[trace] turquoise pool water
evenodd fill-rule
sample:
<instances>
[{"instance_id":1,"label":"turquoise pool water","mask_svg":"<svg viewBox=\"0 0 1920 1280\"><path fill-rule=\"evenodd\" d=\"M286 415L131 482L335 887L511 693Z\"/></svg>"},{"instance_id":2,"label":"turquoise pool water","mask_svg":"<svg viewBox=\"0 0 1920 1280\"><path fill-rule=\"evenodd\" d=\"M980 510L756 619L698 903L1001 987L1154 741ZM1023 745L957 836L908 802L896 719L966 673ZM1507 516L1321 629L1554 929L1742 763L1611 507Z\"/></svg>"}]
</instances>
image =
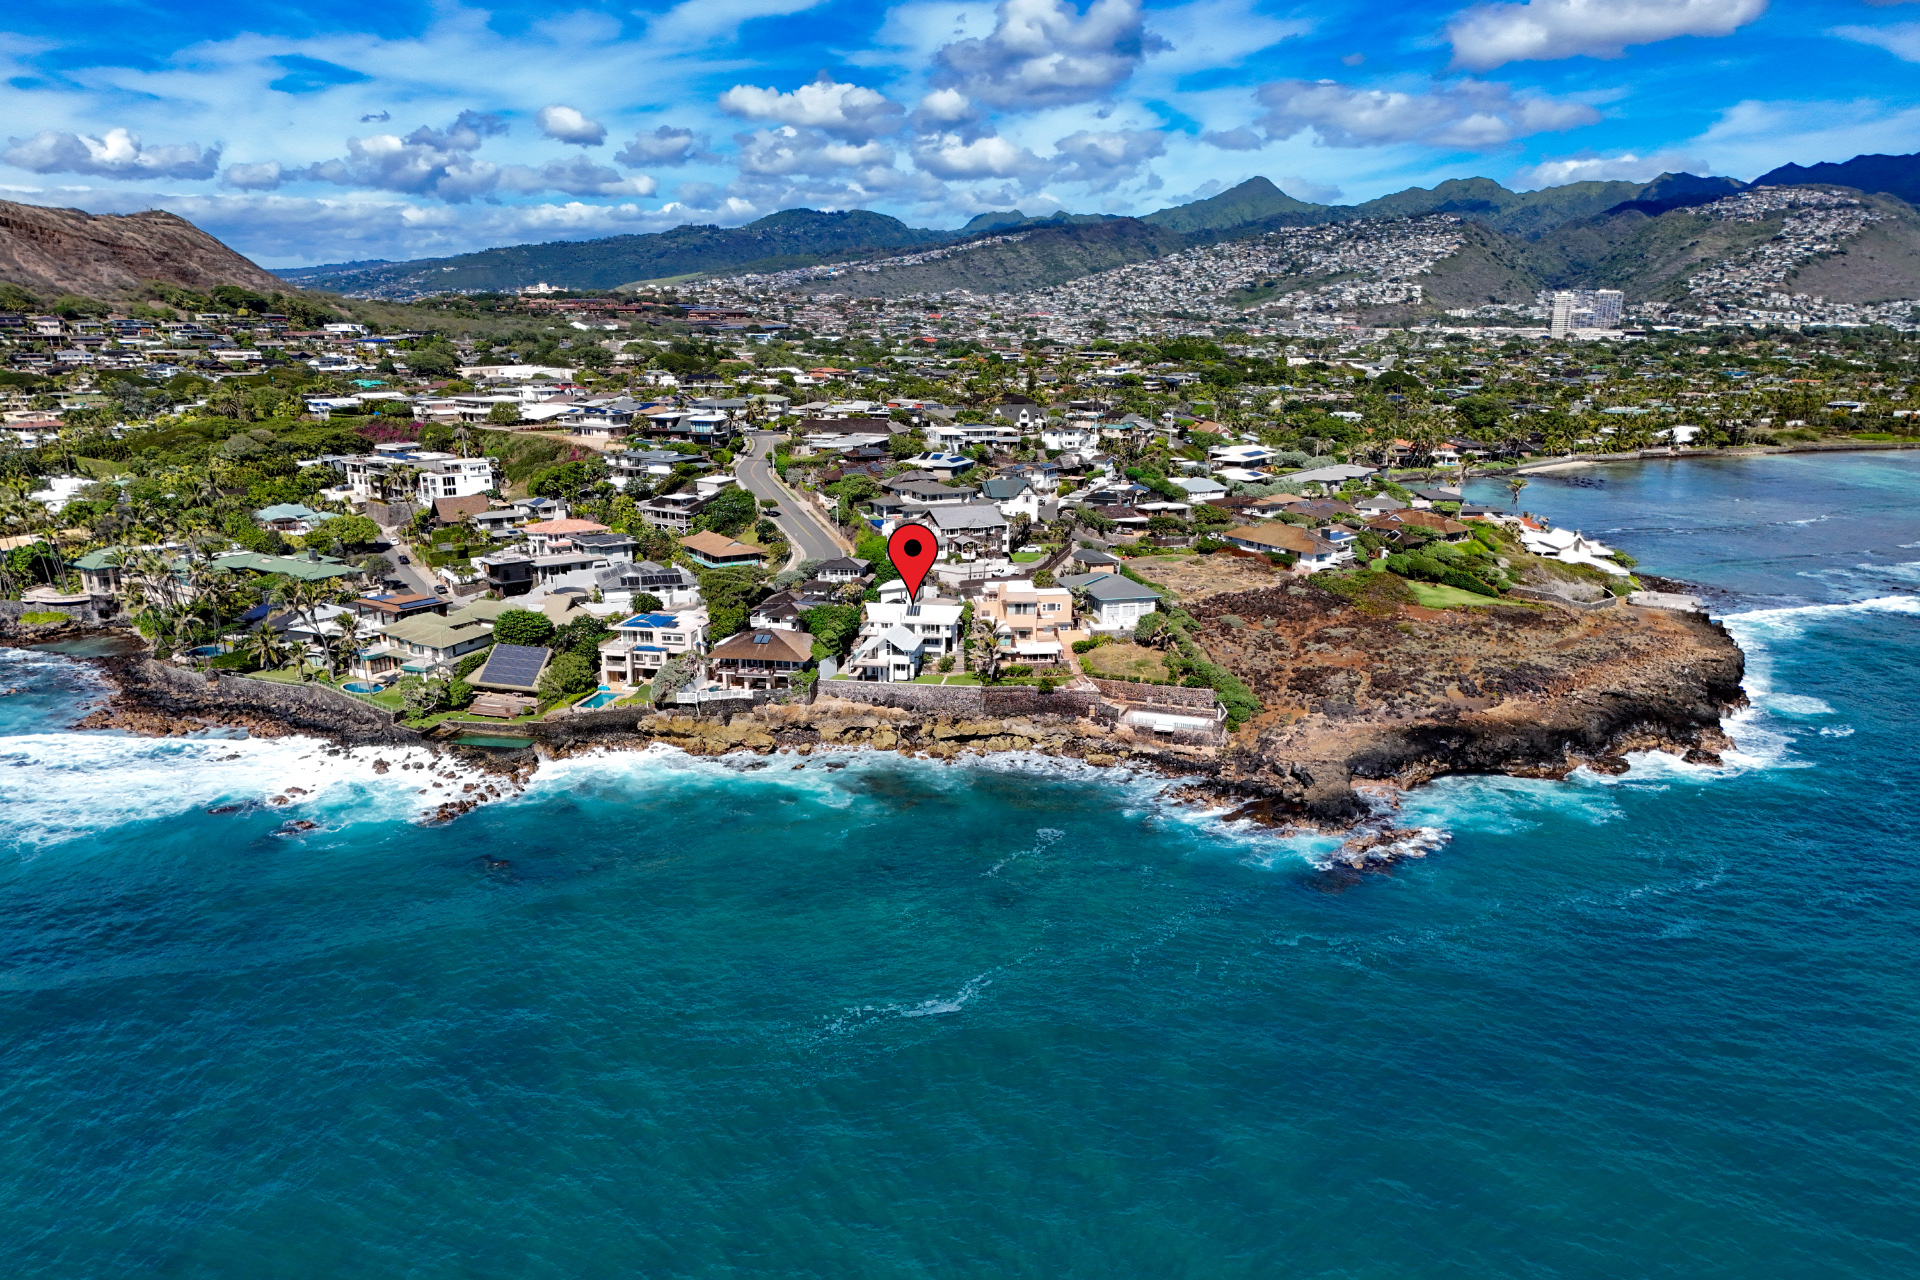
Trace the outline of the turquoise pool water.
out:
<instances>
[{"instance_id":1,"label":"turquoise pool water","mask_svg":"<svg viewBox=\"0 0 1920 1280\"><path fill-rule=\"evenodd\" d=\"M378 694L382 687L375 683L367 682L347 682L340 687L349 693L365 695Z\"/></svg>"},{"instance_id":2,"label":"turquoise pool water","mask_svg":"<svg viewBox=\"0 0 1920 1280\"><path fill-rule=\"evenodd\" d=\"M581 709L597 709L611 704L620 695L610 690L603 690L582 702L576 705Z\"/></svg>"}]
</instances>

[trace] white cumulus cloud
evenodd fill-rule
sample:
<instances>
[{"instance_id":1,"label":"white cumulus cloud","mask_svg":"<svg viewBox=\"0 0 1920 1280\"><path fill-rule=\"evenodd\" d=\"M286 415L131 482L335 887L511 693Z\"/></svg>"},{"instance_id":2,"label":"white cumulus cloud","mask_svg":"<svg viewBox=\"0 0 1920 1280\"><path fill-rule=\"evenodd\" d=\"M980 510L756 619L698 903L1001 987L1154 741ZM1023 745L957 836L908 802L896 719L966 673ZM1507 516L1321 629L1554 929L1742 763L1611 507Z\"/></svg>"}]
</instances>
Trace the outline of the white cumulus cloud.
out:
<instances>
[{"instance_id":1,"label":"white cumulus cloud","mask_svg":"<svg viewBox=\"0 0 1920 1280\"><path fill-rule=\"evenodd\" d=\"M1515 189L1530 190L1588 181L1625 181L1645 183L1665 172L1690 172L1703 175L1711 171L1708 162L1697 157L1666 153L1644 155L1629 152L1610 156L1591 154L1545 160L1516 172L1510 180Z\"/></svg>"},{"instance_id":2,"label":"white cumulus cloud","mask_svg":"<svg viewBox=\"0 0 1920 1280\"><path fill-rule=\"evenodd\" d=\"M1336 147L1361 147L1416 143L1470 150L1491 150L1523 136L1565 130L1597 122L1601 115L1587 104L1513 92L1510 86L1466 79L1423 92L1364 89L1331 81L1288 80L1263 85L1255 96L1269 111L1259 122L1273 138L1283 139L1311 129L1323 144Z\"/></svg>"},{"instance_id":3,"label":"white cumulus cloud","mask_svg":"<svg viewBox=\"0 0 1920 1280\"><path fill-rule=\"evenodd\" d=\"M620 151L612 157L618 162L629 167L667 166L675 167L703 157L708 140L688 129L662 125L651 132L641 131Z\"/></svg>"},{"instance_id":4,"label":"white cumulus cloud","mask_svg":"<svg viewBox=\"0 0 1920 1280\"><path fill-rule=\"evenodd\" d=\"M652 196L659 187L654 178L643 175L623 179L614 169L595 164L582 155L574 154L562 160L551 161L537 168L515 165L503 166L499 173L497 186L502 190L535 193L551 190L578 196Z\"/></svg>"},{"instance_id":5,"label":"white cumulus cloud","mask_svg":"<svg viewBox=\"0 0 1920 1280\"><path fill-rule=\"evenodd\" d=\"M837 82L824 71L815 81L789 93L750 85L736 85L719 96L719 107L730 114L752 120L763 120L812 130L861 143L898 130L905 110L875 90L853 84Z\"/></svg>"},{"instance_id":6,"label":"white cumulus cloud","mask_svg":"<svg viewBox=\"0 0 1920 1280\"><path fill-rule=\"evenodd\" d=\"M603 145L608 131L602 124L585 116L582 112L571 106L555 104L543 107L536 114L536 121L544 136L566 143L593 146Z\"/></svg>"},{"instance_id":7,"label":"white cumulus cloud","mask_svg":"<svg viewBox=\"0 0 1920 1280\"><path fill-rule=\"evenodd\" d=\"M1530 0L1522 4L1485 4L1465 10L1446 29L1458 66L1482 70L1521 60L1557 60L1581 55L1602 58L1620 58L1628 46L1652 43L1683 36L1725 36L1763 15L1768 0Z\"/></svg>"},{"instance_id":8,"label":"white cumulus cloud","mask_svg":"<svg viewBox=\"0 0 1920 1280\"><path fill-rule=\"evenodd\" d=\"M848 169L892 166L894 152L884 144L874 140L861 143L833 139L817 131L799 129L790 125L737 135L734 140L740 145L739 166L742 173L762 176L827 175Z\"/></svg>"},{"instance_id":9,"label":"white cumulus cloud","mask_svg":"<svg viewBox=\"0 0 1920 1280\"><path fill-rule=\"evenodd\" d=\"M217 147L202 149L193 144L147 147L127 128L114 128L97 137L44 129L27 139L11 138L0 159L11 165L37 173L71 173L118 179L205 179L215 176L221 152Z\"/></svg>"},{"instance_id":10,"label":"white cumulus cloud","mask_svg":"<svg viewBox=\"0 0 1920 1280\"><path fill-rule=\"evenodd\" d=\"M346 187L412 194L431 194L455 204L489 193L498 182L499 168L472 156L486 138L504 133L508 128L498 117L465 110L444 131L422 127L403 137L389 133L347 139L348 156L315 164L298 176Z\"/></svg>"},{"instance_id":11,"label":"white cumulus cloud","mask_svg":"<svg viewBox=\"0 0 1920 1280\"><path fill-rule=\"evenodd\" d=\"M936 83L1001 109L1028 110L1082 102L1104 97L1129 78L1147 53L1170 48L1163 39L1145 31L1139 0L1093 0L1083 15L1065 0L1003 0L996 11L996 28L986 37L951 42L936 53Z\"/></svg>"},{"instance_id":12,"label":"white cumulus cloud","mask_svg":"<svg viewBox=\"0 0 1920 1280\"><path fill-rule=\"evenodd\" d=\"M957 134L942 134L924 137L915 144L912 152L914 161L923 170L945 180L971 180L985 178L1012 178L1027 182L1040 182L1051 172L1052 166L1029 150L999 136L991 135L968 140Z\"/></svg>"},{"instance_id":13,"label":"white cumulus cloud","mask_svg":"<svg viewBox=\"0 0 1920 1280\"><path fill-rule=\"evenodd\" d=\"M1080 131L1059 140L1055 145L1059 166L1056 171L1056 181L1087 183L1094 191L1109 191L1119 183L1136 175L1147 161L1165 154L1165 136L1157 131L1120 129L1108 131Z\"/></svg>"},{"instance_id":14,"label":"white cumulus cloud","mask_svg":"<svg viewBox=\"0 0 1920 1280\"><path fill-rule=\"evenodd\" d=\"M261 163L242 163L229 166L222 177L226 185L242 190L267 191L276 189L283 181L284 170L278 162L269 161Z\"/></svg>"},{"instance_id":15,"label":"white cumulus cloud","mask_svg":"<svg viewBox=\"0 0 1920 1280\"><path fill-rule=\"evenodd\" d=\"M1268 139L1251 128L1243 126L1229 130L1204 132L1199 136L1202 142L1224 150L1247 151L1257 150L1267 145Z\"/></svg>"}]
</instances>

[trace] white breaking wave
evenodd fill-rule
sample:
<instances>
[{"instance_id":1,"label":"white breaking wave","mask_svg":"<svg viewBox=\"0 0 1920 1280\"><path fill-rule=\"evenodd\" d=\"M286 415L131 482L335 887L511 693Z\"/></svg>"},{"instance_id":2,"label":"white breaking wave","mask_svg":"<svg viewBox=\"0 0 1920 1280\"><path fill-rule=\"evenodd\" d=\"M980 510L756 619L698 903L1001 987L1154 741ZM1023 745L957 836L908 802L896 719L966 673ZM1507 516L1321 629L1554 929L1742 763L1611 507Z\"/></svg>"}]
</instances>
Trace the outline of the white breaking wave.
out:
<instances>
[{"instance_id":1,"label":"white breaking wave","mask_svg":"<svg viewBox=\"0 0 1920 1280\"><path fill-rule=\"evenodd\" d=\"M145 738L107 734L61 733L0 737L0 824L8 843L37 849L118 827L228 804L263 803L281 795L288 800L275 811L311 818L315 809L339 810L343 801L352 803L351 820L411 819L450 793L431 791L427 772L402 770L400 764L434 761L433 753L421 748L365 748L329 755L325 741L301 737L262 739L229 737ZM376 758L387 759L394 769L382 777L373 768ZM415 794L427 784L429 797Z\"/></svg>"},{"instance_id":2,"label":"white breaking wave","mask_svg":"<svg viewBox=\"0 0 1920 1280\"><path fill-rule=\"evenodd\" d=\"M1813 767L1811 762L1792 758L1793 734L1788 730L1794 721L1837 713L1826 700L1775 688L1775 648L1804 638L1811 628L1845 622L1848 618L1875 615L1920 617L1920 596L1886 595L1844 603L1775 607L1722 616L1721 620L1746 654L1746 673L1742 684L1752 705L1728 716L1723 725L1737 749L1722 754L1727 764L1737 770Z\"/></svg>"}]
</instances>

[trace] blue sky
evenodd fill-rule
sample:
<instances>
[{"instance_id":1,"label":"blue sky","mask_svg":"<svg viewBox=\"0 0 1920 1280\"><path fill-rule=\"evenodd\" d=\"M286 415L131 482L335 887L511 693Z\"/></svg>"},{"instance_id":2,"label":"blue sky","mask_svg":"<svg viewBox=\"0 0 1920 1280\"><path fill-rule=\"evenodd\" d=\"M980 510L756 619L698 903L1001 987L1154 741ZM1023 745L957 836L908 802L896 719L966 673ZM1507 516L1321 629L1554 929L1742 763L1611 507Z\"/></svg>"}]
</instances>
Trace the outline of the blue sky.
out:
<instances>
[{"instance_id":1,"label":"blue sky","mask_svg":"<svg viewBox=\"0 0 1920 1280\"><path fill-rule=\"evenodd\" d=\"M1485 175L1517 188L1690 169L1750 178L1776 165L1920 148L1920 3L1837 0L1541 0L1481 4L1092 0L914 0L890 6L834 0L639 0L621 5L394 3L379 6L56 0L16 10L0 33L0 197L114 213L159 206L187 216L266 265L430 256L502 244L658 230L685 222L740 223L785 207L872 208L923 226L953 226L987 209L1144 213L1264 174L1300 198L1353 201L1452 177Z\"/></svg>"}]
</instances>

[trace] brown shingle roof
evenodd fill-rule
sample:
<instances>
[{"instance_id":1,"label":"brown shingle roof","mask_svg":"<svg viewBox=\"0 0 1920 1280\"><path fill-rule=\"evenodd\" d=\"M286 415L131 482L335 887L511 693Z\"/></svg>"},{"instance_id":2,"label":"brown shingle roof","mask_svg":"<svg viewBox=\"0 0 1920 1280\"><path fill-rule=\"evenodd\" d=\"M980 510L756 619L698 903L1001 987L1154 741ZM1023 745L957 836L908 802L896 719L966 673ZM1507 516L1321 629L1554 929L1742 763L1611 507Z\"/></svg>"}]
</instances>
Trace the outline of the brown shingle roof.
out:
<instances>
[{"instance_id":1,"label":"brown shingle roof","mask_svg":"<svg viewBox=\"0 0 1920 1280\"><path fill-rule=\"evenodd\" d=\"M709 655L710 660L717 661L729 659L756 662L809 662L812 656L812 638L809 634L778 628L768 628L737 633L713 648ZM763 641L757 637L769 637Z\"/></svg>"},{"instance_id":2,"label":"brown shingle roof","mask_svg":"<svg viewBox=\"0 0 1920 1280\"><path fill-rule=\"evenodd\" d=\"M440 497L432 500L436 519L443 524L457 523L470 516L489 509L490 501L485 495L470 495L461 497Z\"/></svg>"},{"instance_id":3,"label":"brown shingle roof","mask_svg":"<svg viewBox=\"0 0 1920 1280\"><path fill-rule=\"evenodd\" d=\"M712 531L704 531L679 539L680 543L690 550L700 552L712 558L733 558L746 555L763 556L764 552L759 549Z\"/></svg>"},{"instance_id":4,"label":"brown shingle roof","mask_svg":"<svg viewBox=\"0 0 1920 1280\"><path fill-rule=\"evenodd\" d=\"M1226 540L1251 544L1275 552L1283 551L1310 555L1315 549L1315 541L1306 531L1283 522L1256 526L1243 526L1228 531L1220 536Z\"/></svg>"}]
</instances>

